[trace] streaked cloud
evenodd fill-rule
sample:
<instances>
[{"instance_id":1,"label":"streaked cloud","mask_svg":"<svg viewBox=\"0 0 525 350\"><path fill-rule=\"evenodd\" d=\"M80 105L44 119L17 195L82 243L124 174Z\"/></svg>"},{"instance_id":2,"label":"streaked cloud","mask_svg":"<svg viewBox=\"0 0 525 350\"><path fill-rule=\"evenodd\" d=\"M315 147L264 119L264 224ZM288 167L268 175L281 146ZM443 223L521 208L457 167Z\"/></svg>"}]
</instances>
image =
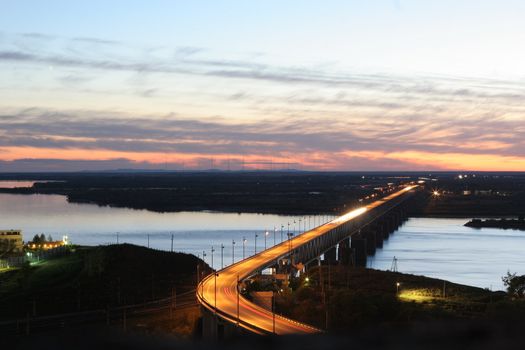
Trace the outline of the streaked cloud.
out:
<instances>
[{"instance_id":1,"label":"streaked cloud","mask_svg":"<svg viewBox=\"0 0 525 350\"><path fill-rule=\"evenodd\" d=\"M0 64L17 67L8 74L28 76L0 83L0 89L14 97L0 102L0 170L50 168L77 169L82 166L98 168L152 168L168 162L173 167L200 167L240 165L267 167L272 164L291 164L313 169L362 170L408 170L461 168L478 169L525 170L525 107L521 102L525 97L525 88L520 81L467 77L353 72L334 63L329 65L289 66L272 63L264 55L240 54L221 56L209 49L197 47L160 47L150 50L117 41L86 37L67 38L30 33L12 36L0 48Z\"/></svg>"}]
</instances>

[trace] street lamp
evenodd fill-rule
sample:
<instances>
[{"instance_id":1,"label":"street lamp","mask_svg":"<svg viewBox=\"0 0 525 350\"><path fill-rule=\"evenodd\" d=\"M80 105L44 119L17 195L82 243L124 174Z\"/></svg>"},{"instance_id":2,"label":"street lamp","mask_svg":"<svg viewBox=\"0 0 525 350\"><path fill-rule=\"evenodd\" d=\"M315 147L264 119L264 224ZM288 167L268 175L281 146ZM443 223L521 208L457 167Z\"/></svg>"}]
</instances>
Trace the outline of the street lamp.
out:
<instances>
[{"instance_id":1,"label":"street lamp","mask_svg":"<svg viewBox=\"0 0 525 350\"><path fill-rule=\"evenodd\" d=\"M214 252L215 250L213 246L211 248L211 266L212 270L214 269L213 262Z\"/></svg>"},{"instance_id":2,"label":"street lamp","mask_svg":"<svg viewBox=\"0 0 525 350\"><path fill-rule=\"evenodd\" d=\"M245 237L243 237L243 261L245 258L245 245L247 241Z\"/></svg>"},{"instance_id":3,"label":"street lamp","mask_svg":"<svg viewBox=\"0 0 525 350\"><path fill-rule=\"evenodd\" d=\"M264 243L264 250L268 249L267 248L267 237L269 233L269 231L266 231L264 236L265 240L264 238L265 245Z\"/></svg>"},{"instance_id":4,"label":"street lamp","mask_svg":"<svg viewBox=\"0 0 525 350\"><path fill-rule=\"evenodd\" d=\"M224 268L223 255L224 257L224 248L225 248L223 244L221 242L221 269Z\"/></svg>"},{"instance_id":5,"label":"street lamp","mask_svg":"<svg viewBox=\"0 0 525 350\"><path fill-rule=\"evenodd\" d=\"M237 325L239 328L240 320L240 294L239 283L240 285L239 275L237 275Z\"/></svg>"},{"instance_id":6,"label":"street lamp","mask_svg":"<svg viewBox=\"0 0 525 350\"><path fill-rule=\"evenodd\" d=\"M280 236L280 241L282 244L283 240L283 233L284 225L281 225Z\"/></svg>"},{"instance_id":7,"label":"street lamp","mask_svg":"<svg viewBox=\"0 0 525 350\"><path fill-rule=\"evenodd\" d=\"M272 310L273 316L272 314L273 331L274 335L276 333L275 328L275 293L276 295L275 290L273 290L272 301Z\"/></svg>"},{"instance_id":8,"label":"street lamp","mask_svg":"<svg viewBox=\"0 0 525 350\"><path fill-rule=\"evenodd\" d=\"M299 226L298 224L299 228L299 231L301 231L301 223L302 219L300 217L298 221L299 221Z\"/></svg>"},{"instance_id":9,"label":"street lamp","mask_svg":"<svg viewBox=\"0 0 525 350\"><path fill-rule=\"evenodd\" d=\"M288 235L289 248L290 264L292 264L292 242L291 238L292 236L293 238L294 234L289 232L287 235Z\"/></svg>"},{"instance_id":10,"label":"street lamp","mask_svg":"<svg viewBox=\"0 0 525 350\"><path fill-rule=\"evenodd\" d=\"M258 253L257 252L257 239L258 235L256 232L254 235L255 239L254 240L254 254Z\"/></svg>"},{"instance_id":11,"label":"street lamp","mask_svg":"<svg viewBox=\"0 0 525 350\"><path fill-rule=\"evenodd\" d=\"M214 275L214 307L215 317L217 314L217 278L219 275L219 274L215 272Z\"/></svg>"},{"instance_id":12,"label":"street lamp","mask_svg":"<svg viewBox=\"0 0 525 350\"><path fill-rule=\"evenodd\" d=\"M234 252L235 242L232 238L232 266L234 263Z\"/></svg>"},{"instance_id":13,"label":"street lamp","mask_svg":"<svg viewBox=\"0 0 525 350\"><path fill-rule=\"evenodd\" d=\"M396 294L399 294L399 290L400 284L398 281L396 284Z\"/></svg>"},{"instance_id":14,"label":"street lamp","mask_svg":"<svg viewBox=\"0 0 525 350\"><path fill-rule=\"evenodd\" d=\"M274 227L273 237L274 239L274 247L276 244L276 232L277 230L275 226Z\"/></svg>"}]
</instances>

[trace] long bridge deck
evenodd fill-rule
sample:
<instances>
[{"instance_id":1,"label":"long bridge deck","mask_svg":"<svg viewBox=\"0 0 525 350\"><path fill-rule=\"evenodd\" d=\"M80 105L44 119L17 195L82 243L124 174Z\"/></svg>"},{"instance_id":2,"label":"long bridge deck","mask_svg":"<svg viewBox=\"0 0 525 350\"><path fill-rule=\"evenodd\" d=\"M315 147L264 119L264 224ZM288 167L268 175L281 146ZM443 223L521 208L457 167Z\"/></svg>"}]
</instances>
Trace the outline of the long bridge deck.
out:
<instances>
[{"instance_id":1,"label":"long bridge deck","mask_svg":"<svg viewBox=\"0 0 525 350\"><path fill-rule=\"evenodd\" d=\"M239 282L266 268L277 264L279 260L286 257L302 247L311 246L315 243L316 253L321 253L328 248L317 244L322 238L335 232L339 233L331 241L337 243L337 241L351 234L349 227L356 230L361 221L370 214L400 199L404 195L417 187L417 185L411 185L360 208L351 211L331 221L313 229L305 232L290 239L209 275L202 280L198 286L197 293L197 298L201 305L222 319L258 334L304 334L321 332L320 330L305 324L274 314L242 297L238 289ZM341 235L342 228L345 232Z\"/></svg>"}]
</instances>

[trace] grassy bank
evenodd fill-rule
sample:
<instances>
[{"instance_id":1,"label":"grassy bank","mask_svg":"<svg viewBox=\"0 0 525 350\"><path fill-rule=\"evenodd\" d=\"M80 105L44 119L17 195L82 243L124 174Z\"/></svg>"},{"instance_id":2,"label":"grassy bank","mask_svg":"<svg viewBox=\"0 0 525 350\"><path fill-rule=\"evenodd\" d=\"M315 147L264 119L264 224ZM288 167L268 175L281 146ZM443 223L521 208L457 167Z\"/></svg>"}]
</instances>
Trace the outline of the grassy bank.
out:
<instances>
[{"instance_id":1,"label":"grassy bank","mask_svg":"<svg viewBox=\"0 0 525 350\"><path fill-rule=\"evenodd\" d=\"M484 289L457 284L442 280L406 274L360 268L350 268L342 266L324 266L311 270L305 275L292 283L292 291L280 293L276 301L277 311L287 316L336 333L343 333L349 330L366 329L372 327L381 327L392 328L408 326L422 322L440 322L470 320L502 320L516 318L525 310L525 304L507 299L506 294L502 292L493 292Z\"/></svg>"},{"instance_id":2,"label":"grassy bank","mask_svg":"<svg viewBox=\"0 0 525 350\"><path fill-rule=\"evenodd\" d=\"M179 294L192 290L196 283L196 265L203 262L193 255L158 251L127 244L91 247L76 247L66 256L44 261L37 264L0 273L0 319L11 319L29 316L33 317L106 308L140 303L172 296L174 292Z\"/></svg>"}]
</instances>

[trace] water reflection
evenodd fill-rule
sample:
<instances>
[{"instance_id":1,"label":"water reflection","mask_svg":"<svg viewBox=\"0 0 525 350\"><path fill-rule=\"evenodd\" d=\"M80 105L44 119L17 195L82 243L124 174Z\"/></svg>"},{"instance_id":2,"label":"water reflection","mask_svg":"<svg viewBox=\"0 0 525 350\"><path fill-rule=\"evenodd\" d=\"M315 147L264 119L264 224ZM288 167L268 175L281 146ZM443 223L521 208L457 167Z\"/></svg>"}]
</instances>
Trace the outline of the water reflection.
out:
<instances>
[{"instance_id":1,"label":"water reflection","mask_svg":"<svg viewBox=\"0 0 525 350\"><path fill-rule=\"evenodd\" d=\"M411 218L385 242L383 249L379 249L374 257L369 258L368 266L378 269L386 270L390 269L394 255L398 260L398 268L400 272L447 279L456 282L496 290L504 288L501 278L508 270L521 274L525 274L525 260L522 252L525 245L525 231L507 230L490 228L476 229L463 226L469 219Z\"/></svg>"},{"instance_id":2,"label":"water reflection","mask_svg":"<svg viewBox=\"0 0 525 350\"><path fill-rule=\"evenodd\" d=\"M303 217L271 215L203 212L157 213L145 210L135 210L123 208L100 207L95 205L67 203L66 197L58 195L22 195L0 194L0 229L22 229L25 240L29 240L36 234L43 233L58 238L67 233L72 243L86 245L111 244L118 241L147 246L149 237L149 247L170 251L172 233L174 238L174 250L202 255L203 250L207 251L207 261L209 261L211 245L215 247L215 262L220 264L221 244L225 246L223 253L225 263L232 263L232 240L235 240L235 262L242 256L242 239L246 236L245 252L247 257L255 251L255 235L257 234L257 251L264 249L265 239L268 246L281 242L281 231L284 240L290 222L290 231L298 231L318 224L328 217L318 216Z\"/></svg>"}]
</instances>

